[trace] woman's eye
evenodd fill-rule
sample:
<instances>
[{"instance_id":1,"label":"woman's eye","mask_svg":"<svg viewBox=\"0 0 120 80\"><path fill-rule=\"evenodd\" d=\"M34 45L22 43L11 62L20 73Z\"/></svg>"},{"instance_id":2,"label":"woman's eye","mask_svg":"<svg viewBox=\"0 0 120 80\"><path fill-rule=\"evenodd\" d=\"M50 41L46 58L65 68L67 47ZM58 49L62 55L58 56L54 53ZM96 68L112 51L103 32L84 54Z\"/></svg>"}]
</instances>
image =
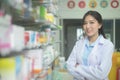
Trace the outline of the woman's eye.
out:
<instances>
[{"instance_id":1,"label":"woman's eye","mask_svg":"<svg viewBox=\"0 0 120 80\"><path fill-rule=\"evenodd\" d=\"M90 22L90 24L94 24L94 22Z\"/></svg>"},{"instance_id":2,"label":"woman's eye","mask_svg":"<svg viewBox=\"0 0 120 80\"><path fill-rule=\"evenodd\" d=\"M96 22L92 21L90 22L84 22L83 25L91 24L91 25L95 23Z\"/></svg>"}]
</instances>

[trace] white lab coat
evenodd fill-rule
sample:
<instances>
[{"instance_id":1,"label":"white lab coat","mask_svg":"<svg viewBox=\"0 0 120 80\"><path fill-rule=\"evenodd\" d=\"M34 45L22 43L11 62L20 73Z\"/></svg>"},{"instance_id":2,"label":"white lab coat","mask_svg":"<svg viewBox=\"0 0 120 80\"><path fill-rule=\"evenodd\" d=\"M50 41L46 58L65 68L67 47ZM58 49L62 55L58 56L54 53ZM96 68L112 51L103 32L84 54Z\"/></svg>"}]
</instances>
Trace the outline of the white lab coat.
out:
<instances>
[{"instance_id":1,"label":"white lab coat","mask_svg":"<svg viewBox=\"0 0 120 80\"><path fill-rule=\"evenodd\" d=\"M82 55L84 52L85 40L86 38L80 40L76 42L75 46L74 46L72 51L67 61L66 62L66 66L69 73L73 75L74 79L75 80L108 80L108 75L110 71L112 64L112 55L114 51L114 47L111 41L110 41L106 39L101 35L100 34L100 38L97 44L95 45L90 54L88 57L88 66L83 65ZM77 63L80 65L77 67L75 67L76 62Z\"/></svg>"}]
</instances>

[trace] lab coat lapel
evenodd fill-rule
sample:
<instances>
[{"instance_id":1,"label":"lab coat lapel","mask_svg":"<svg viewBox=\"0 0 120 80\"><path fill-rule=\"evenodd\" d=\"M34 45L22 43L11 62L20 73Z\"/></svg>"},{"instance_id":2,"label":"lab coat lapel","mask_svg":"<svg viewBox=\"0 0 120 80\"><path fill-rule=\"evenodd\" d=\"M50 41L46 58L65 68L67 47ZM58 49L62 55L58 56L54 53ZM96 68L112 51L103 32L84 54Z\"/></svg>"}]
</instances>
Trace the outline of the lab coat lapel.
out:
<instances>
[{"instance_id":1,"label":"lab coat lapel","mask_svg":"<svg viewBox=\"0 0 120 80\"><path fill-rule=\"evenodd\" d=\"M79 47L78 53L76 57L77 57L76 60L77 58L77 62L81 64L82 62L83 64L82 57L84 50L85 42L85 38L81 40Z\"/></svg>"},{"instance_id":2,"label":"lab coat lapel","mask_svg":"<svg viewBox=\"0 0 120 80\"><path fill-rule=\"evenodd\" d=\"M88 58L88 63L91 64L98 64L97 57L98 56L100 51L102 50L100 49L101 47L104 43L105 39L104 40L103 36L101 36L100 39L94 47L90 54Z\"/></svg>"},{"instance_id":3,"label":"lab coat lapel","mask_svg":"<svg viewBox=\"0 0 120 80\"><path fill-rule=\"evenodd\" d=\"M88 64L97 64L96 57L97 59L96 55L98 52L98 46L100 45L96 44L98 45L95 45L88 58Z\"/></svg>"}]
</instances>

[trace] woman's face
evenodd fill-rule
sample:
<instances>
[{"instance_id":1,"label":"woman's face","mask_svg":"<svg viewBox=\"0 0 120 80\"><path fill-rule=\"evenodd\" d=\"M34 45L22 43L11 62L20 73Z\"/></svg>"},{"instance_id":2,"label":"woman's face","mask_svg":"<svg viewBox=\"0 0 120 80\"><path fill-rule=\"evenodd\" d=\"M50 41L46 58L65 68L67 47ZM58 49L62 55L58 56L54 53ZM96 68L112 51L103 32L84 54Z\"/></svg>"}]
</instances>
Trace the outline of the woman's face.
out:
<instances>
[{"instance_id":1,"label":"woman's face","mask_svg":"<svg viewBox=\"0 0 120 80\"><path fill-rule=\"evenodd\" d=\"M101 27L101 23L100 25L98 22L93 16L89 15L87 16L86 17L83 24L83 28L85 32L85 33L88 37L92 37L99 34L98 31Z\"/></svg>"}]
</instances>

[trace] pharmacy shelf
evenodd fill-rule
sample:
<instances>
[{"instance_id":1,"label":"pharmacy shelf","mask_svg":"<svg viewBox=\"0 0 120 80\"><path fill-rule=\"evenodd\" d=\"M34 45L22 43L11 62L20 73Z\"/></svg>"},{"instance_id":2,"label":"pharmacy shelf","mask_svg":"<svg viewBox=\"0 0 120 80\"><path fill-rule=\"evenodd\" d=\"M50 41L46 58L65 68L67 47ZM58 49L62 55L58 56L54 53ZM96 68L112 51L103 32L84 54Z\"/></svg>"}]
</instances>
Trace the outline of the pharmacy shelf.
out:
<instances>
[{"instance_id":1,"label":"pharmacy shelf","mask_svg":"<svg viewBox=\"0 0 120 80\"><path fill-rule=\"evenodd\" d=\"M17 51L10 51L6 53L4 53L0 52L0 58L6 58L18 56L23 55L24 55L31 49L23 49L25 50ZM34 50L36 49L32 49L30 50Z\"/></svg>"},{"instance_id":2,"label":"pharmacy shelf","mask_svg":"<svg viewBox=\"0 0 120 80\"><path fill-rule=\"evenodd\" d=\"M2 77L2 79L6 78L7 72L10 74L7 75L9 75L8 79L16 80L15 78L19 79L18 78L18 77L19 76L14 75L18 68L23 67L23 71L22 71L18 73L26 74L22 76L26 77L25 76L29 74L30 73L21 73L27 70L26 66L29 67L28 65L25 65L29 63L29 66L31 63L33 68L33 64L32 64L30 59L30 62L27 56L30 54L28 53L33 50L33 51L39 49L43 49L43 50L50 45L51 46L55 44L56 44L56 42L54 43L48 43L43 46L42 46L39 48L25 49L17 51L12 51L10 50L4 53L2 52L0 52L0 57L1 61L5 61L4 60L8 63L5 65L3 64L6 67L1 68L0 70L0 80ZM36 30L40 30L41 27L42 29L41 24L43 27L43 25L45 26L52 25L51 30L54 29L52 30L57 30L57 27L59 27L55 24L46 20L40 19L36 20L31 16L27 18L23 16L22 9L19 10L18 8L14 8L14 5L11 5L12 3L9 5L8 5L9 3L6 4L7 1L13 1L11 0L5 0L5 2L3 1L0 1L1 2L0 8L3 8L4 9L6 13L4 14L8 14L11 15L12 19L12 24L20 25L24 27L24 28L28 28L29 26L29 30L32 30L36 28ZM44 68L45 72L44 71L37 74L38 77L41 77L43 73L44 74L46 74L43 76L46 76L47 71L46 70L52 65L53 65L54 62L59 55L59 54L56 50L54 53L54 50L52 54L52 51L50 54L46 54L43 52L44 55L42 57L46 56L47 57L46 59L44 58L43 62L45 62L47 63L43 65L43 70ZM33 5L32 7L44 5L44 6L49 7L50 4L56 5L56 3L54 3L48 2L52 0L44 0L47 2L39 3L37 2L40 0L32 0ZM14 60L13 58L19 57L22 56L22 58L20 62L17 62L15 58ZM24 77L19 77L20 79L18 80L25 80L27 79L22 79ZM6 76L2 76L2 74L4 75L3 73L1 73L2 70L5 73L5 75ZM13 64L10 63L10 62L11 58L13 62ZM53 13L56 18L57 16L58 15ZM13 73L11 73L11 69L14 70ZM2 64L1 63L0 67L2 67ZM12 67L9 68L10 64ZM13 65L16 64L20 66ZM3 2L5 3L3 5L2 2ZM18 64L21 63L22 63L22 65ZM6 70L6 69L10 69L7 71ZM10 78L12 77L15 79ZM37 79L33 79L33 80L35 80ZM31 80L32 80L32 79L28 79ZM38 57L38 54L37 55ZM26 58L27 57L27 60ZM14 76L11 76L12 75Z\"/></svg>"}]
</instances>

